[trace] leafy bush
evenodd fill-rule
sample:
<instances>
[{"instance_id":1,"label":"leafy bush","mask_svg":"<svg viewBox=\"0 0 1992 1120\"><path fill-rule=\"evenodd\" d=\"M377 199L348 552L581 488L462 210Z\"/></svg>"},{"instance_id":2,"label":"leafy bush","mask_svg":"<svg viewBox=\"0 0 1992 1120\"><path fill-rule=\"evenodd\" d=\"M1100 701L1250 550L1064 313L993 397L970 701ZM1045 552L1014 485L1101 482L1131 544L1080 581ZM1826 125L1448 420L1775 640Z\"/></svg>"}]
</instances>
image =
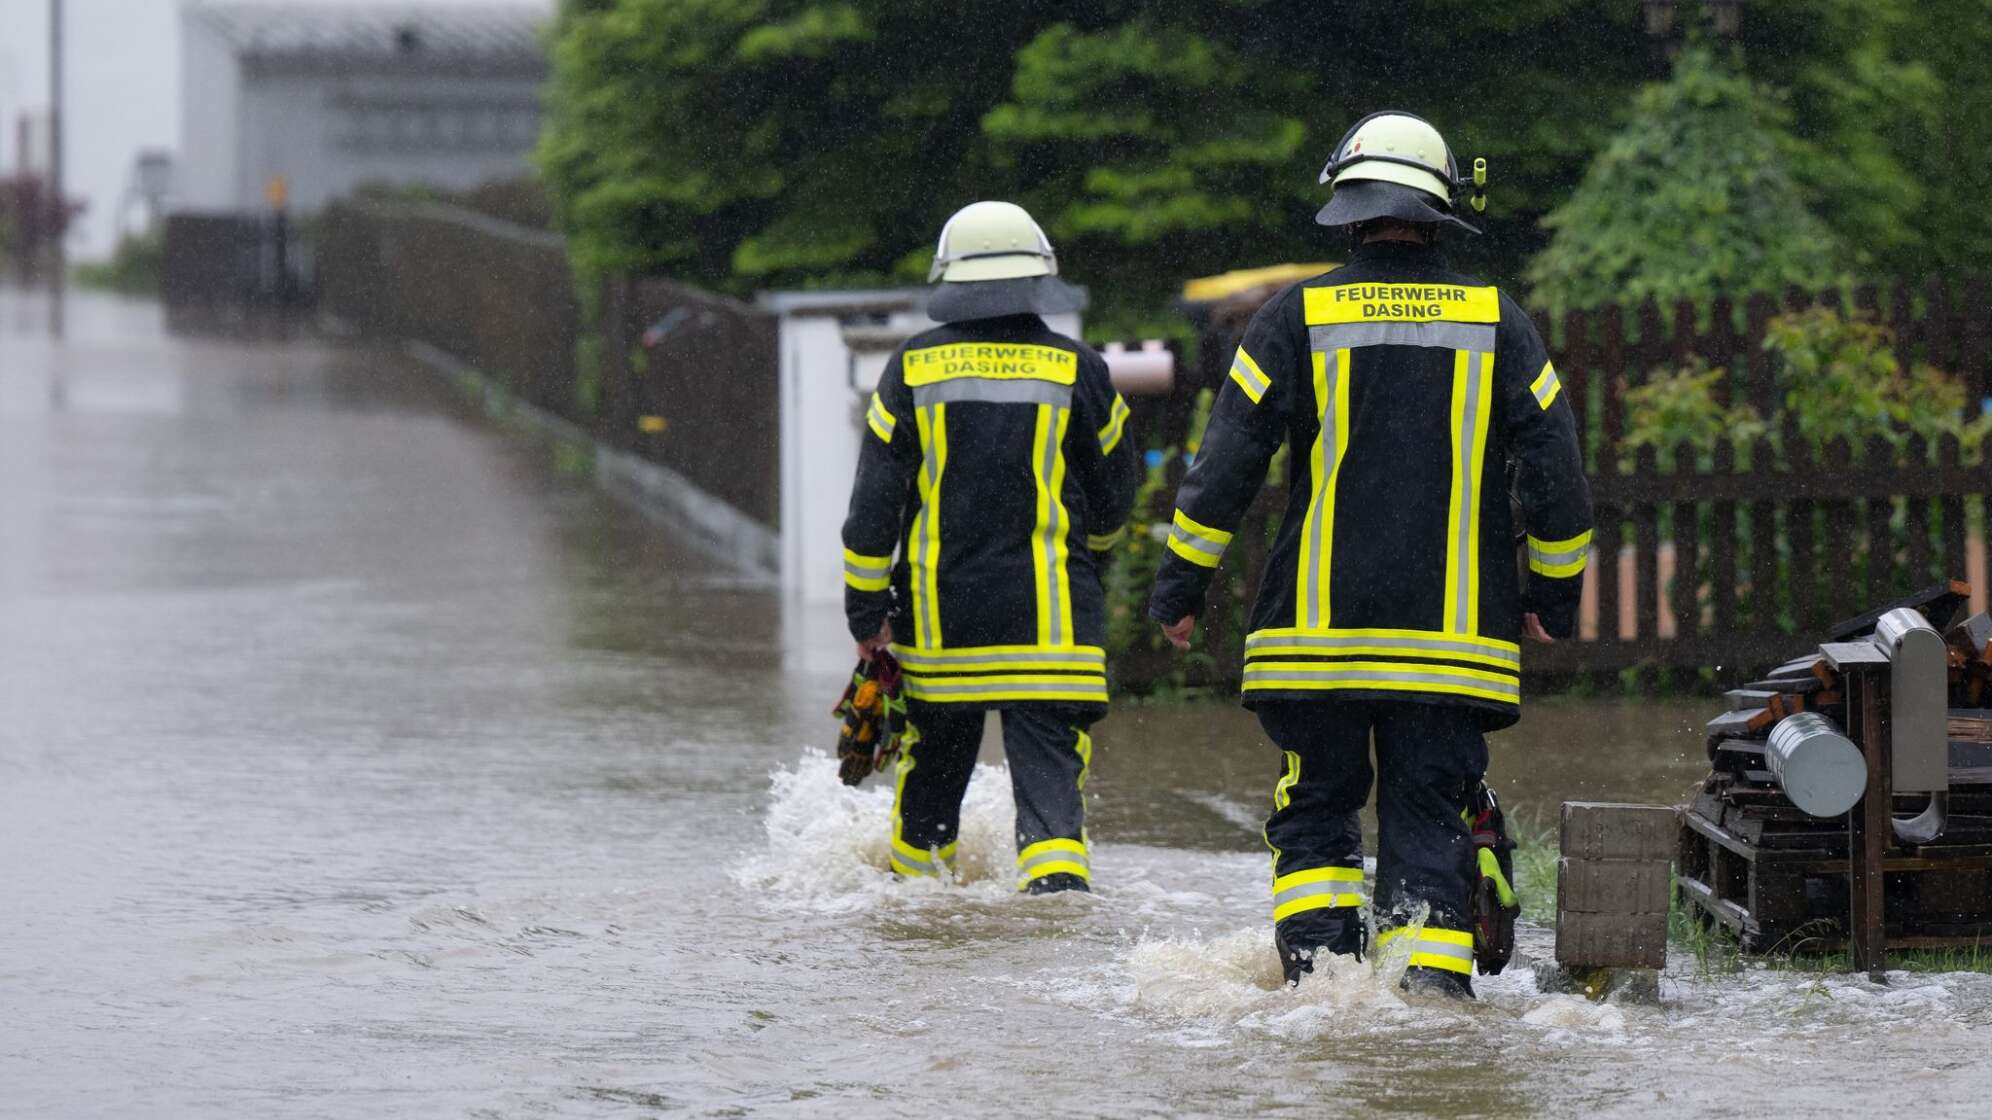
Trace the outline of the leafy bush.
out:
<instances>
[{"instance_id":1,"label":"leafy bush","mask_svg":"<svg viewBox=\"0 0 1992 1120\"><path fill-rule=\"evenodd\" d=\"M1766 434L1780 440L1788 419L1797 436L1817 453L1842 439L1858 450L1874 436L1899 449L1918 436L1933 446L1943 435L1957 438L1968 461L1976 462L1992 426L1992 414L1965 418L1970 395L1962 379L1922 362L1905 370L1896 354L1893 333L1866 316L1820 307L1778 316L1768 324L1763 349L1780 357L1780 405L1773 417L1761 418L1749 406L1724 404L1719 397L1730 376L1723 367L1710 368L1698 358L1681 370L1659 372L1624 394L1625 433L1620 446L1620 469L1629 469L1640 448L1703 458L1723 441L1744 446Z\"/></svg>"},{"instance_id":2,"label":"leafy bush","mask_svg":"<svg viewBox=\"0 0 1992 1120\"><path fill-rule=\"evenodd\" d=\"M1595 159L1574 194L1542 222L1555 235L1528 267L1532 303L1560 315L1566 310L1727 293L1774 291L1792 284L1816 289L1829 279L1844 256L1843 244L1809 208L1787 165L1795 143L1785 128L1789 114L1776 97L1721 62L1705 47L1682 51L1671 80L1645 88L1636 97L1632 119Z\"/></svg>"},{"instance_id":3,"label":"leafy bush","mask_svg":"<svg viewBox=\"0 0 1992 1120\"><path fill-rule=\"evenodd\" d=\"M1685 450L1698 454L1710 452L1725 439L1741 443L1760 437L1766 429L1755 410L1746 405L1725 405L1719 398L1719 389L1729 378L1724 367L1709 368L1698 356L1685 368L1671 372L1660 372L1624 393L1625 429L1620 448L1620 468L1629 471L1638 450L1650 447L1663 456Z\"/></svg>"}]
</instances>

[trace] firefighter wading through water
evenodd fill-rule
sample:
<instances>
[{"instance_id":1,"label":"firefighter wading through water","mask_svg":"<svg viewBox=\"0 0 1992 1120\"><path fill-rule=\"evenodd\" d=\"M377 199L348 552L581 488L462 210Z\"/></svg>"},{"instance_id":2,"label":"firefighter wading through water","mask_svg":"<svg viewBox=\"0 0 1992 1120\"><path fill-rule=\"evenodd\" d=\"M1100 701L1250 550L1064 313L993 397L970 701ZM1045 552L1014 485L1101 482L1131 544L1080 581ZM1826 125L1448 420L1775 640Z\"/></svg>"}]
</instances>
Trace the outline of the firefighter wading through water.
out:
<instances>
[{"instance_id":1,"label":"firefighter wading through water","mask_svg":"<svg viewBox=\"0 0 1992 1120\"><path fill-rule=\"evenodd\" d=\"M1360 809L1377 783L1379 835L1373 914L1381 947L1408 937L1406 987L1470 998L1474 951L1468 894L1477 877L1474 843L1463 813L1487 766L1484 734L1518 719L1520 637L1546 641L1573 633L1592 522L1572 413L1540 337L1519 307L1496 289L1447 270L1433 244L1441 227L1479 232L1455 212L1455 200L1470 189L1437 129L1407 112L1365 117L1343 138L1321 178L1335 189L1317 222L1350 229L1354 246L1345 266L1282 290L1250 320L1180 495L1148 611L1178 648L1186 648L1211 575L1282 443L1292 448L1287 512L1269 555L1246 641L1242 696L1284 757L1264 835L1272 852L1274 943L1289 982L1297 982L1319 952L1360 955L1367 949ZM1518 579L1510 485L1527 529L1528 581Z\"/></svg>"},{"instance_id":2,"label":"firefighter wading through water","mask_svg":"<svg viewBox=\"0 0 1992 1120\"><path fill-rule=\"evenodd\" d=\"M1005 202L978 202L956 213L941 232L931 279L939 279L927 312L942 326L915 336L891 357L872 398L844 538L847 621L865 651L888 645L903 669L909 721L919 734L896 764L891 864L903 876L941 876L956 856L960 808L979 748L986 711L999 710L1017 809L1017 886L1034 893L1088 889L1090 874L1082 798L1093 745L1087 728L1107 711L1102 564L1122 531L1139 475L1135 451L1123 433L1128 411L1097 352L1049 329L1040 316L1080 309L1082 293L1059 280L1052 245L1025 210Z\"/></svg>"}]
</instances>

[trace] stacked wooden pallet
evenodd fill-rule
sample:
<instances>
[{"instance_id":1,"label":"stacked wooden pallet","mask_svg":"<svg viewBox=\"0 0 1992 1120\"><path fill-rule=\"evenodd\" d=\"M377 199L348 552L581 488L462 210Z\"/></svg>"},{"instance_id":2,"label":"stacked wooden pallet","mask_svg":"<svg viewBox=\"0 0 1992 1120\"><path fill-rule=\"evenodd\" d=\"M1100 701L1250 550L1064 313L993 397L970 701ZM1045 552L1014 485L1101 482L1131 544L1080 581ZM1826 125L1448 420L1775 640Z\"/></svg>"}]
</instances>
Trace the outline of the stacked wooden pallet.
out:
<instances>
[{"instance_id":1,"label":"stacked wooden pallet","mask_svg":"<svg viewBox=\"0 0 1992 1120\"><path fill-rule=\"evenodd\" d=\"M1821 816L1802 808L1777 771L1790 759L1773 740L1773 731L1798 713L1817 713L1860 754L1859 765L1886 773L1889 745L1887 697L1881 695L1875 713L1856 712L1851 701L1855 680L1885 680L1889 654L1872 639L1883 613L1907 605L1943 632L1949 704L1948 817L1940 836L1929 844L1904 844L1899 834L1887 837L1877 877L1885 900L1886 942L1889 947L1971 944L1992 934L1992 617L1981 614L1950 625L1969 595L1967 585L1948 583L1834 626L1827 642L1727 695L1728 708L1706 724L1711 771L1683 820L1676 881L1681 897L1706 923L1726 926L1752 951L1792 951L1837 947L1847 939L1856 811ZM1931 801L1927 796L1890 798L1889 813L1914 815Z\"/></svg>"}]
</instances>

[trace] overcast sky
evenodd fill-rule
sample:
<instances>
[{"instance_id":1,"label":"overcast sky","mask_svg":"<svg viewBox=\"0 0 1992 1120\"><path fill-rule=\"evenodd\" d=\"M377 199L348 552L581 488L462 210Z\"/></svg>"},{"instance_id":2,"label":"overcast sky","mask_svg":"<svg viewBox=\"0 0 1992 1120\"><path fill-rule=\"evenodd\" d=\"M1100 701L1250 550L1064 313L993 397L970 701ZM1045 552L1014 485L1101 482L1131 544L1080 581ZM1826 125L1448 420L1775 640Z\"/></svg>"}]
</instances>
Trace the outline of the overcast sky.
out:
<instances>
[{"instance_id":1,"label":"overcast sky","mask_svg":"<svg viewBox=\"0 0 1992 1120\"><path fill-rule=\"evenodd\" d=\"M144 148L176 148L179 141L179 13L185 0L65 0L68 186L71 194L87 200L90 208L70 245L79 258L106 255L115 242L119 212L135 154ZM48 0L0 0L0 168L11 174L18 167L15 122L23 111L43 112L47 104ZM225 1L275 7L326 5L399 7L487 3L491 0L239 0ZM506 4L535 3L551 9L553 0L500 0Z\"/></svg>"}]
</instances>

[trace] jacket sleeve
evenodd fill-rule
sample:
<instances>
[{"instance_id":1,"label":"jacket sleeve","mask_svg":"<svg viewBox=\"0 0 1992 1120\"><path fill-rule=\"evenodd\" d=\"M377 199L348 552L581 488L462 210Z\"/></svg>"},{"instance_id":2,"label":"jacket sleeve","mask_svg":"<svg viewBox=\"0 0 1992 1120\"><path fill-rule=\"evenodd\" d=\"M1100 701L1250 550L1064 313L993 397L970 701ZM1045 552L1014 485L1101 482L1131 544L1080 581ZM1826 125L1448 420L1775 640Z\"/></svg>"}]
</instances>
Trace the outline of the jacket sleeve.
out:
<instances>
[{"instance_id":1,"label":"jacket sleeve","mask_svg":"<svg viewBox=\"0 0 1992 1120\"><path fill-rule=\"evenodd\" d=\"M1296 322L1291 288L1261 308L1248 325L1217 396L1197 456L1179 488L1169 534L1148 607L1149 617L1166 624L1203 612L1208 583L1243 516L1264 483L1271 460L1285 438L1299 378L1306 367L1306 348L1295 342Z\"/></svg>"},{"instance_id":2,"label":"jacket sleeve","mask_svg":"<svg viewBox=\"0 0 1992 1120\"><path fill-rule=\"evenodd\" d=\"M896 353L889 361L868 407L856 474L847 515L842 531L846 614L851 633L859 642L875 637L892 608L891 574L907 507L912 500L913 482L922 458L913 416L911 392L905 387L901 357Z\"/></svg>"},{"instance_id":3,"label":"jacket sleeve","mask_svg":"<svg viewBox=\"0 0 1992 1120\"><path fill-rule=\"evenodd\" d=\"M1104 359L1089 351L1082 351L1075 395L1080 431L1075 438L1074 470L1085 497L1088 515L1087 546L1094 553L1108 552L1121 541L1141 476L1139 452L1126 428L1130 408L1113 387Z\"/></svg>"},{"instance_id":4,"label":"jacket sleeve","mask_svg":"<svg viewBox=\"0 0 1992 1120\"><path fill-rule=\"evenodd\" d=\"M1521 309L1504 294L1497 358L1506 425L1505 442L1515 467L1515 496L1522 510L1529 574L1523 597L1523 610L1536 612L1550 636L1565 639L1576 633L1583 578L1592 546L1592 509L1573 412L1538 332Z\"/></svg>"}]
</instances>

